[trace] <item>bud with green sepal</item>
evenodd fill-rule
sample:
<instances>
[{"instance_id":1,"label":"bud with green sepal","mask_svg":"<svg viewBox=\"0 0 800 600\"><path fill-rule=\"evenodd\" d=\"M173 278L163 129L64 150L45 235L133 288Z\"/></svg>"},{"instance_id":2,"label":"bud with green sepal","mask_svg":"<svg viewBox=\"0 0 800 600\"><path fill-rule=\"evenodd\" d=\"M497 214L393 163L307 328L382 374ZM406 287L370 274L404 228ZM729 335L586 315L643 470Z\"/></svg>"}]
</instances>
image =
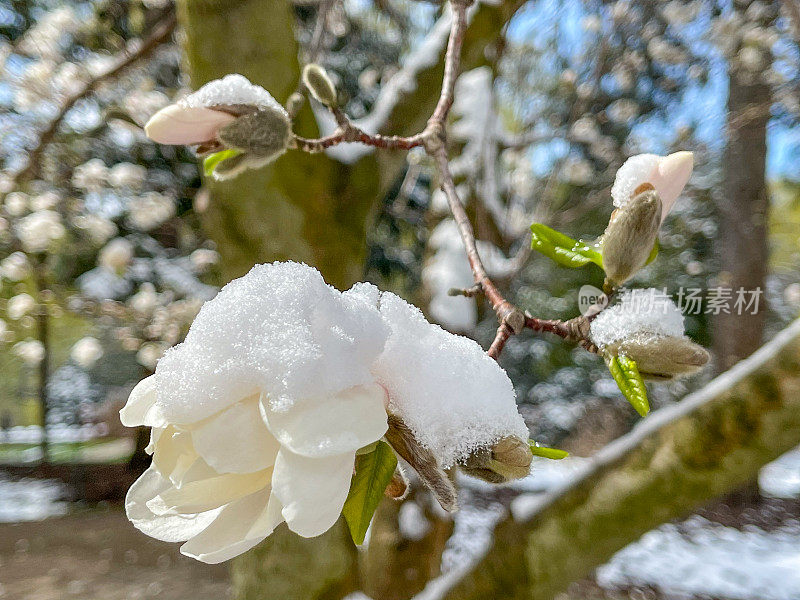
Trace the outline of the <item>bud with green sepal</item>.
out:
<instances>
[{"instance_id":1,"label":"bud with green sepal","mask_svg":"<svg viewBox=\"0 0 800 600\"><path fill-rule=\"evenodd\" d=\"M335 108L337 105L337 93L334 85L324 68L317 64L312 63L306 65L303 70L302 77L303 83L317 101L330 108Z\"/></svg>"},{"instance_id":2,"label":"bud with green sepal","mask_svg":"<svg viewBox=\"0 0 800 600\"><path fill-rule=\"evenodd\" d=\"M246 170L262 167L273 161L289 147L292 137L289 114L265 89L251 83L242 75L229 75L221 79L211 81L189 96L157 112L146 124L145 131L149 138L164 144L196 146L198 154L205 155L204 170L217 179L228 179Z\"/></svg>"},{"instance_id":3,"label":"bud with green sepal","mask_svg":"<svg viewBox=\"0 0 800 600\"><path fill-rule=\"evenodd\" d=\"M529 474L532 455L528 442L514 437L504 437L489 448L485 448L474 451L460 467L464 473L491 483L501 483L525 477Z\"/></svg>"}]
</instances>

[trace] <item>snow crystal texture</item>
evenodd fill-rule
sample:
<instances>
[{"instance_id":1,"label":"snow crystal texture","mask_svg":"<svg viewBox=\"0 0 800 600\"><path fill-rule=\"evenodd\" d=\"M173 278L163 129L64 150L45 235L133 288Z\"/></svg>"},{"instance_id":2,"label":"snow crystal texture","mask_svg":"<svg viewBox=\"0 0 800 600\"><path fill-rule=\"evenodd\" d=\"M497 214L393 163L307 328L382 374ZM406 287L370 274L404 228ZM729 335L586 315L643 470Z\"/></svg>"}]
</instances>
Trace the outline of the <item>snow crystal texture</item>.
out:
<instances>
[{"instance_id":1,"label":"snow crystal texture","mask_svg":"<svg viewBox=\"0 0 800 600\"><path fill-rule=\"evenodd\" d=\"M661 291L651 288L631 290L624 293L619 303L601 312L592 322L590 331L593 342L601 347L636 334L648 334L670 336L684 336L684 317L673 301Z\"/></svg>"},{"instance_id":2,"label":"snow crystal texture","mask_svg":"<svg viewBox=\"0 0 800 600\"><path fill-rule=\"evenodd\" d=\"M513 435L527 440L529 432L516 407L514 389L506 373L473 340L452 334L426 321L421 311L392 293L384 292L379 299L379 311L391 330L384 350L372 368L376 378L388 391L390 399L389 410L400 417L411 428L419 442L432 451L445 469L463 460L475 449L488 446L505 436ZM355 290L363 298L365 287L363 283Z\"/></svg>"},{"instance_id":3,"label":"snow crystal texture","mask_svg":"<svg viewBox=\"0 0 800 600\"><path fill-rule=\"evenodd\" d=\"M374 382L369 368L382 348L388 332L377 311L364 311L362 302L347 297L325 283L318 271L302 264L290 262L256 266L245 276L226 285L215 298L204 305L191 327L185 341L167 352L157 365L158 402L168 420L175 423L192 423L211 415L250 395L265 392L274 410L290 406L295 400L333 395L349 387Z\"/></svg>"},{"instance_id":4,"label":"snow crystal texture","mask_svg":"<svg viewBox=\"0 0 800 600\"><path fill-rule=\"evenodd\" d=\"M197 108L228 105L253 105L263 110L271 109L280 112L288 118L288 114L285 110L272 96L268 91L261 87L253 84L244 76L237 74L230 74L220 79L214 80L204 85L195 92L180 100L178 104L186 108Z\"/></svg>"},{"instance_id":5,"label":"snow crystal texture","mask_svg":"<svg viewBox=\"0 0 800 600\"><path fill-rule=\"evenodd\" d=\"M614 206L620 208L626 204L631 198L634 191L639 185L646 182L656 168L660 157L654 154L640 154L627 159L617 172L611 191Z\"/></svg>"}]
</instances>

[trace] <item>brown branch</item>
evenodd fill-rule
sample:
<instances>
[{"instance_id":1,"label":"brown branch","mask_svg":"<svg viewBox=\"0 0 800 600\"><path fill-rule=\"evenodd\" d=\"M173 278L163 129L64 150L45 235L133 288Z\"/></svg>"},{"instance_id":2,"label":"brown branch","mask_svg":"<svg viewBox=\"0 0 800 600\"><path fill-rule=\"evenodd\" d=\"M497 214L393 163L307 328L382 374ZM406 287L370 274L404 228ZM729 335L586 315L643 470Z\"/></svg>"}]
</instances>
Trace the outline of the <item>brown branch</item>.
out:
<instances>
[{"instance_id":1,"label":"brown branch","mask_svg":"<svg viewBox=\"0 0 800 600\"><path fill-rule=\"evenodd\" d=\"M467 9L472 0L451 0L452 20L445 57L444 72L439 100L423 131L411 137L371 135L356 127L340 109L331 109L339 127L336 132L323 138L313 139L294 136L295 148L308 152L320 152L342 143L355 142L379 148L408 150L417 147L424 147L428 155L433 159L439 174L439 182L459 231L473 275L475 286L465 290L451 290L456 295L473 296L480 292L484 294L495 312L499 323L495 338L488 351L490 357L497 359L509 338L527 328L537 332L548 332L578 343L588 350L597 351L587 338L589 321L581 316L566 322L540 319L527 315L506 299L488 275L477 248L474 230L458 193L449 167L446 132L446 122L454 101L454 91L460 68L461 51L467 26Z\"/></svg>"},{"instance_id":2,"label":"brown branch","mask_svg":"<svg viewBox=\"0 0 800 600\"><path fill-rule=\"evenodd\" d=\"M78 90L63 101L56 116L51 120L39 136L35 146L28 154L26 166L16 173L13 179L15 184L34 178L38 175L40 168L40 159L47 146L53 141L63 120L76 103L90 94L102 83L118 75L138 61L148 55L168 39L176 27L177 19L175 13L172 11L158 23L149 37L139 43L132 43L111 66L89 80Z\"/></svg>"}]
</instances>

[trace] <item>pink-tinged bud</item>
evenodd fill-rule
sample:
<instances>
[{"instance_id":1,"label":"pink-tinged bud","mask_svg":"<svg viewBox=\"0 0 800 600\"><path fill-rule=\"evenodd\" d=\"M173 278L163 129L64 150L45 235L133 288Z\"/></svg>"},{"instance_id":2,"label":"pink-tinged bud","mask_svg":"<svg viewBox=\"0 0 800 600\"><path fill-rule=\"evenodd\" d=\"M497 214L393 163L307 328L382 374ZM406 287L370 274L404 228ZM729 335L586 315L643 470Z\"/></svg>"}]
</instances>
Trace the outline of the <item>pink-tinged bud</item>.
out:
<instances>
[{"instance_id":1,"label":"pink-tinged bud","mask_svg":"<svg viewBox=\"0 0 800 600\"><path fill-rule=\"evenodd\" d=\"M693 153L685 151L680 151L664 157L651 154L641 154L629 158L618 171L611 192L616 208L623 208L635 195L635 190L644 184L648 183L652 185L658 193L662 203L661 221L666 217L691 176L693 168Z\"/></svg>"},{"instance_id":2,"label":"pink-tinged bud","mask_svg":"<svg viewBox=\"0 0 800 600\"><path fill-rule=\"evenodd\" d=\"M656 188L662 200L662 221L669 212L685 186L688 182L693 170L693 152L681 151L669 155L660 159L648 182Z\"/></svg>"},{"instance_id":3,"label":"pink-tinged bud","mask_svg":"<svg viewBox=\"0 0 800 600\"><path fill-rule=\"evenodd\" d=\"M234 121L236 117L228 113L201 107L185 107L178 104L173 104L162 109L152 116L144 127L147 137L158 143L174 145L190 145L206 143L215 139L219 130Z\"/></svg>"}]
</instances>

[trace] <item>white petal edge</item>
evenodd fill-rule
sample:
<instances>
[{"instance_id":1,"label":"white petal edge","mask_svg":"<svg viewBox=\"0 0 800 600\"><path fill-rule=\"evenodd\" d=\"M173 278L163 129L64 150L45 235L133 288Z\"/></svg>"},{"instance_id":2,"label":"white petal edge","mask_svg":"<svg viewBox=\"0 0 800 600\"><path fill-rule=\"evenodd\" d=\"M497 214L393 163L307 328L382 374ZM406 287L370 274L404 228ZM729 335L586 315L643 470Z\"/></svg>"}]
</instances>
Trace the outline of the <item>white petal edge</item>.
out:
<instances>
[{"instance_id":1,"label":"white petal edge","mask_svg":"<svg viewBox=\"0 0 800 600\"><path fill-rule=\"evenodd\" d=\"M153 499L147 502L147 506L154 514L193 514L215 509L269 486L271 472L267 470L258 473L242 474L228 474L201 480L185 482L180 488L173 486L163 491Z\"/></svg>"},{"instance_id":2,"label":"white petal edge","mask_svg":"<svg viewBox=\"0 0 800 600\"><path fill-rule=\"evenodd\" d=\"M282 445L298 455L310 457L325 457L355 451L381 438L388 429L385 405L387 391L377 383L351 387L327 399L307 399L282 412L270 409L268 398L262 396L261 403L262 414L270 430Z\"/></svg>"},{"instance_id":3,"label":"white petal edge","mask_svg":"<svg viewBox=\"0 0 800 600\"><path fill-rule=\"evenodd\" d=\"M166 421L160 409L156 404L157 393L155 376L151 375L138 383L132 391L125 405L120 411L120 422L127 427L146 426L153 427L163 427L167 425Z\"/></svg>"},{"instance_id":4,"label":"white petal edge","mask_svg":"<svg viewBox=\"0 0 800 600\"><path fill-rule=\"evenodd\" d=\"M248 473L265 469L273 465L280 446L278 441L268 428L260 413L258 397L254 396L242 401L195 426L191 430L193 446L200 456L213 468L220 473Z\"/></svg>"},{"instance_id":5,"label":"white petal edge","mask_svg":"<svg viewBox=\"0 0 800 600\"><path fill-rule=\"evenodd\" d=\"M127 517L135 527L150 537L168 542L175 542L188 540L208 527L218 514L220 510L215 510L193 515L156 515L147 506L147 502L171 487L171 481L161 476L155 468L151 466L132 484L126 496L125 507Z\"/></svg>"},{"instance_id":6,"label":"white petal edge","mask_svg":"<svg viewBox=\"0 0 800 600\"><path fill-rule=\"evenodd\" d=\"M272 483L273 493L283 506L282 514L290 530L303 537L313 537L321 534L330 529L339 518L349 491L355 459L355 453L319 458L310 458L297 455L284 448L278 454L273 472Z\"/></svg>"},{"instance_id":7,"label":"white petal edge","mask_svg":"<svg viewBox=\"0 0 800 600\"><path fill-rule=\"evenodd\" d=\"M236 117L227 113L202 107L184 107L177 104L173 104L160 110L151 117L144 128L147 137L158 143L176 145L187 145L203 143L215 139L219 129L232 122Z\"/></svg>"},{"instance_id":8,"label":"white petal edge","mask_svg":"<svg viewBox=\"0 0 800 600\"><path fill-rule=\"evenodd\" d=\"M209 564L216 564L230 559L249 550L262 541L283 521L280 504L268 488L233 502L221 510L216 518L208 527L181 546L180 550L182 554Z\"/></svg>"}]
</instances>

